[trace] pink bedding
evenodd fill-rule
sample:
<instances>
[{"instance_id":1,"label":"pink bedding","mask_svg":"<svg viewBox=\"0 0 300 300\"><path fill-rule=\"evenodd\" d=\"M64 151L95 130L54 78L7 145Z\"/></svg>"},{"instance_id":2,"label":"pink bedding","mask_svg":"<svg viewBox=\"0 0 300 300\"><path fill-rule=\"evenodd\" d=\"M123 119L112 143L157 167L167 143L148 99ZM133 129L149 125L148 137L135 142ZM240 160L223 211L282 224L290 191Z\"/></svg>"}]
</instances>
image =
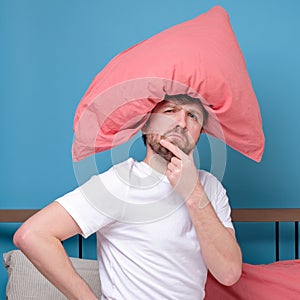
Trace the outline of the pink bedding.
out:
<instances>
[{"instance_id":1,"label":"pink bedding","mask_svg":"<svg viewBox=\"0 0 300 300\"><path fill-rule=\"evenodd\" d=\"M259 265L243 264L243 271L240 280L234 285L230 287L223 286L215 280L211 274L209 274L206 285L206 295L205 300L295 300L300 299L300 260L290 260L288 261L281 261L266 265Z\"/></svg>"}]
</instances>

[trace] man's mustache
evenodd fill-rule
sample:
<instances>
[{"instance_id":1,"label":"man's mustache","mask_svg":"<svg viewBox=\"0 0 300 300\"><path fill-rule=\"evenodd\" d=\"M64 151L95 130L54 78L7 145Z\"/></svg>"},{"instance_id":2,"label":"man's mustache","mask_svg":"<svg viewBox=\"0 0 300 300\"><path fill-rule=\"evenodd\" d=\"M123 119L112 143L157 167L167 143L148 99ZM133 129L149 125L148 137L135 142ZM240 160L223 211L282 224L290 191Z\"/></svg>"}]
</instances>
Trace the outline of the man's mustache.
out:
<instances>
[{"instance_id":1,"label":"man's mustache","mask_svg":"<svg viewBox=\"0 0 300 300\"><path fill-rule=\"evenodd\" d=\"M165 133L162 137L162 138L166 138L171 135L173 134L177 134L181 136L182 136L182 137L186 142L188 139L187 134L185 130L181 127L180 126L176 126L175 128Z\"/></svg>"}]
</instances>

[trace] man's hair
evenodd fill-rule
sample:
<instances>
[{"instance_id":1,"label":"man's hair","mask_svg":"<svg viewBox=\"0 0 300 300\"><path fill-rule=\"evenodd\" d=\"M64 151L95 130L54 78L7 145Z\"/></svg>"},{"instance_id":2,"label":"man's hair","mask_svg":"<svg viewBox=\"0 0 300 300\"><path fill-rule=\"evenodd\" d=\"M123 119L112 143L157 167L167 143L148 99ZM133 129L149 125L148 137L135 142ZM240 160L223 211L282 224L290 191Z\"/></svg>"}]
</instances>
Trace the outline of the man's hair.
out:
<instances>
[{"instance_id":1,"label":"man's hair","mask_svg":"<svg viewBox=\"0 0 300 300\"><path fill-rule=\"evenodd\" d=\"M201 107L203 115L203 120L202 129L205 124L208 118L208 113L206 109L204 107L202 103L199 98L194 98L186 94L182 94L170 95L166 94L163 100L164 101L174 100L182 104L193 103L197 103ZM146 146L146 134L143 134L142 137L144 143ZM152 110L153 111L155 108Z\"/></svg>"}]
</instances>

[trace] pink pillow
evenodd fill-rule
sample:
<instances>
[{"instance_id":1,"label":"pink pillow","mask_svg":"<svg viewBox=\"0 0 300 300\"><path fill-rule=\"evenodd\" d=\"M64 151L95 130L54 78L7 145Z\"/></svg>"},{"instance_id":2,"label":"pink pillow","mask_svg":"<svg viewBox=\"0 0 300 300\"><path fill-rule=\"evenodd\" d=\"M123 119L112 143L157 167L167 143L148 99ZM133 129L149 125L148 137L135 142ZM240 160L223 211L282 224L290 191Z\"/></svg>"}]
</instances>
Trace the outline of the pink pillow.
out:
<instances>
[{"instance_id":1,"label":"pink pillow","mask_svg":"<svg viewBox=\"0 0 300 300\"><path fill-rule=\"evenodd\" d=\"M231 27L229 17L225 10L220 7L214 7L210 11L191 20L170 28L132 47L121 53L109 62L107 66L97 75L79 104L75 116L74 124L75 138L72 151L74 161L80 160L97 152L109 149L128 140L141 129L155 105L164 98L165 94L171 95L184 93L201 99L209 113L208 123L205 127L205 132L222 140L227 144L253 160L260 162L264 148L264 138L259 107L251 83L243 56Z\"/></svg>"},{"instance_id":2,"label":"pink pillow","mask_svg":"<svg viewBox=\"0 0 300 300\"><path fill-rule=\"evenodd\" d=\"M205 288L206 292L205 300L214 300L218 299L229 300L251 300L255 299L260 300L291 300L300 299L300 286L299 282L300 274L300 260L291 260L289 261L281 261L266 265L259 265L243 264L243 269L241 278L236 284L230 287L224 286L217 282L211 274L208 275L206 286Z\"/></svg>"}]
</instances>

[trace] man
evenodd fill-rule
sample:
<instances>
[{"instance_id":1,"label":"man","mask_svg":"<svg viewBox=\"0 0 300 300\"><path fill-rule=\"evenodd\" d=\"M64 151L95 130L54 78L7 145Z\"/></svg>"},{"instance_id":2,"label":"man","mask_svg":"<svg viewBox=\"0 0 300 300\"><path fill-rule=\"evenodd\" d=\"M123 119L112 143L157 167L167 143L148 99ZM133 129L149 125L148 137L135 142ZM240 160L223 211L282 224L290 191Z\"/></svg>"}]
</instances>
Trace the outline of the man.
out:
<instances>
[{"instance_id":1,"label":"man","mask_svg":"<svg viewBox=\"0 0 300 300\"><path fill-rule=\"evenodd\" d=\"M168 96L156 106L143 129L146 145L146 155L144 161L140 162L130 159L102 174L93 177L83 186L64 196L40 211L21 226L14 236L14 242L46 277L70 299L96 299L89 287L75 272L60 242L78 233L84 236L97 232L99 267L103 295L102 299L123 299L127 300L146 299L203 299L207 268L220 283L227 285L233 285L240 277L242 261L240 249L236 241L230 218L230 209L225 190L215 177L204 171L197 171L193 159L193 151L201 133L206 117L206 113L200 101L185 95ZM105 210L105 195L108 195L110 205L116 199L127 205L121 206L113 205L108 214ZM136 208L133 213L125 210L130 205ZM138 208L147 206L146 214ZM125 178L119 175L125 172ZM141 218L134 219L137 215Z\"/></svg>"}]
</instances>

